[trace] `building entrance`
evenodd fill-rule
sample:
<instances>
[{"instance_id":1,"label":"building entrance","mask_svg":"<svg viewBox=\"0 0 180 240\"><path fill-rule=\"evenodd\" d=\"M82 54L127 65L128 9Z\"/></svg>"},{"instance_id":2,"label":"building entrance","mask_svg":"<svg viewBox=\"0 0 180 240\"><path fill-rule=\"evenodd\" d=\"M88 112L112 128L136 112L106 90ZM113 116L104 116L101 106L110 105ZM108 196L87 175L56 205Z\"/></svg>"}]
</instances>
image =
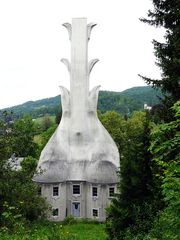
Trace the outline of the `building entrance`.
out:
<instances>
[{"instance_id":1,"label":"building entrance","mask_svg":"<svg viewBox=\"0 0 180 240\"><path fill-rule=\"evenodd\" d=\"M73 202L72 205L72 215L75 217L80 217L80 203L78 202Z\"/></svg>"}]
</instances>

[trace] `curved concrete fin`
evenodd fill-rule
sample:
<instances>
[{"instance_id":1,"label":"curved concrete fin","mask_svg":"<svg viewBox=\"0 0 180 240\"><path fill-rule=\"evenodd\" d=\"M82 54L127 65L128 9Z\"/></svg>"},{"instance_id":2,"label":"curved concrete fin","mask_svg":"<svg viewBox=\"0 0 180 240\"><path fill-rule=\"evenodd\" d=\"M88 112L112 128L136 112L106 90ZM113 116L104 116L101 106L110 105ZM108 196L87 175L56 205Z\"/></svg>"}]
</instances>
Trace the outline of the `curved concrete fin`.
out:
<instances>
[{"instance_id":1,"label":"curved concrete fin","mask_svg":"<svg viewBox=\"0 0 180 240\"><path fill-rule=\"evenodd\" d=\"M87 26L88 40L90 40L90 38L91 32L93 27L97 25L96 23L89 23Z\"/></svg>"},{"instance_id":2,"label":"curved concrete fin","mask_svg":"<svg viewBox=\"0 0 180 240\"><path fill-rule=\"evenodd\" d=\"M100 59L92 59L88 64L88 74L90 75L91 72L94 66L99 60Z\"/></svg>"},{"instance_id":3,"label":"curved concrete fin","mask_svg":"<svg viewBox=\"0 0 180 240\"><path fill-rule=\"evenodd\" d=\"M70 109L70 97L69 90L66 88L62 86L58 86L60 87L61 94L61 98L62 110L63 112L71 110Z\"/></svg>"},{"instance_id":4,"label":"curved concrete fin","mask_svg":"<svg viewBox=\"0 0 180 240\"><path fill-rule=\"evenodd\" d=\"M61 25L64 26L68 31L69 36L69 40L71 40L72 31L72 27L70 23L65 23Z\"/></svg>"},{"instance_id":5,"label":"curved concrete fin","mask_svg":"<svg viewBox=\"0 0 180 240\"><path fill-rule=\"evenodd\" d=\"M99 90L101 86L99 85L95 87L90 91L89 96L89 104L90 110L95 110L96 112L97 108L98 98Z\"/></svg>"},{"instance_id":6,"label":"curved concrete fin","mask_svg":"<svg viewBox=\"0 0 180 240\"><path fill-rule=\"evenodd\" d=\"M64 63L67 68L67 69L69 73L71 68L69 60L65 58L63 58L62 57L61 62Z\"/></svg>"}]
</instances>

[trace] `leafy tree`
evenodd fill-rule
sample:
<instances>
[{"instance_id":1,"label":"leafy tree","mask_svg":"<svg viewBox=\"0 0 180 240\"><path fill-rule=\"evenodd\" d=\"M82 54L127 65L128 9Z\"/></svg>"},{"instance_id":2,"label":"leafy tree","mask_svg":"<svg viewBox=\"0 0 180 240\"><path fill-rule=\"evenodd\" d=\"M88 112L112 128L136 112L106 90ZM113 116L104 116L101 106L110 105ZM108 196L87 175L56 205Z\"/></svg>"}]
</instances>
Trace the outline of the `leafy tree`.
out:
<instances>
[{"instance_id":1,"label":"leafy tree","mask_svg":"<svg viewBox=\"0 0 180 240\"><path fill-rule=\"evenodd\" d=\"M38 145L34 142L34 138L36 131L34 123L29 115L25 115L22 119L16 120L14 123L13 135L12 144L12 153L14 153L17 155L15 156L25 157L30 156L34 157L38 156L39 152L38 149Z\"/></svg>"},{"instance_id":2,"label":"leafy tree","mask_svg":"<svg viewBox=\"0 0 180 240\"><path fill-rule=\"evenodd\" d=\"M33 143L33 122L31 118L27 116L20 120L13 121L7 120L7 113L5 115L4 121L0 122L0 188L0 225L5 225L11 228L15 226L19 219L23 219L32 220L36 219L44 214L47 206L44 200L37 193L37 185L32 182L32 177L37 165L37 160L31 157L25 158L22 163L22 169L17 171L12 168L12 163L9 159L13 152L14 152L20 156L26 156L31 154L36 155L37 151L36 147L38 146ZM18 157L13 160L18 160Z\"/></svg>"},{"instance_id":3,"label":"leafy tree","mask_svg":"<svg viewBox=\"0 0 180 240\"><path fill-rule=\"evenodd\" d=\"M119 114L115 112L109 111L108 111L103 114L100 113L98 114L99 118L103 125L107 130L110 134L114 140L120 152L123 147L125 134L125 126L126 122L123 117Z\"/></svg>"},{"instance_id":4,"label":"leafy tree","mask_svg":"<svg viewBox=\"0 0 180 240\"><path fill-rule=\"evenodd\" d=\"M62 116L62 111L56 113L55 123L58 124L60 123Z\"/></svg>"},{"instance_id":5,"label":"leafy tree","mask_svg":"<svg viewBox=\"0 0 180 240\"><path fill-rule=\"evenodd\" d=\"M49 115L47 113L42 119L41 126L42 124L42 131L46 131L50 126L52 126L53 123Z\"/></svg>"},{"instance_id":6,"label":"leafy tree","mask_svg":"<svg viewBox=\"0 0 180 240\"><path fill-rule=\"evenodd\" d=\"M131 232L135 236L140 232L147 233L150 227L152 219L157 210L155 200L153 189L153 179L152 170L151 155L148 149L149 145L149 141L150 125L148 118L145 113L141 112L135 112L132 117L127 120L126 125L126 134L124 140L124 145L121 151L121 164L120 173L119 194L114 198L108 211L107 222L107 231L111 239L126 239L127 232Z\"/></svg>"},{"instance_id":7,"label":"leafy tree","mask_svg":"<svg viewBox=\"0 0 180 240\"><path fill-rule=\"evenodd\" d=\"M0 160L2 161L8 158L12 154L11 143L13 131L13 124L12 117L12 113L7 113L9 112L4 111L2 115L3 115L3 119L1 120L0 121Z\"/></svg>"},{"instance_id":8,"label":"leafy tree","mask_svg":"<svg viewBox=\"0 0 180 240\"><path fill-rule=\"evenodd\" d=\"M151 145L150 149L153 155L154 160L161 170L161 174L160 177L163 185L161 185L165 203L165 208L161 211L159 215L154 222L154 226L150 232L149 237L153 239L172 240L179 239L179 233L180 235L179 226L180 202L180 180L179 182L180 174L180 168L179 164L180 156L180 119L179 121L180 113L180 102L177 102L172 108L175 113L175 120L169 123L162 124L158 126L152 131L151 138Z\"/></svg>"},{"instance_id":9,"label":"leafy tree","mask_svg":"<svg viewBox=\"0 0 180 240\"><path fill-rule=\"evenodd\" d=\"M20 216L25 219L30 221L38 219L40 217L44 216L47 209L47 205L42 197L38 195L38 186L32 181L32 177L35 171L37 164L37 160L31 157L29 157L24 159L21 165L23 169L17 170L13 170L10 165L6 164L3 168L7 170L1 174L1 181L0 185L2 201L1 218L1 223L9 226L10 227L14 227L8 225L9 218L7 212L13 209L13 214Z\"/></svg>"},{"instance_id":10,"label":"leafy tree","mask_svg":"<svg viewBox=\"0 0 180 240\"><path fill-rule=\"evenodd\" d=\"M41 140L40 141L40 149L43 149L48 141L55 131L57 127L56 123L55 125L54 123L52 126L45 131L40 135Z\"/></svg>"},{"instance_id":11,"label":"leafy tree","mask_svg":"<svg viewBox=\"0 0 180 240\"><path fill-rule=\"evenodd\" d=\"M140 20L156 27L163 27L166 29L165 38L165 43L161 43L155 40L153 40L154 47L157 60L156 64L159 66L162 71L162 79L152 79L147 77L143 77L147 84L151 84L155 87L161 89L165 95L164 103L166 108L170 110L164 109L168 115L166 117L166 121L170 121L172 118L172 113L169 108L172 107L175 102L179 100L180 84L179 86L180 80L180 20L180 0L152 0L154 7L153 11L149 10L148 15L148 19L144 18Z\"/></svg>"}]
</instances>

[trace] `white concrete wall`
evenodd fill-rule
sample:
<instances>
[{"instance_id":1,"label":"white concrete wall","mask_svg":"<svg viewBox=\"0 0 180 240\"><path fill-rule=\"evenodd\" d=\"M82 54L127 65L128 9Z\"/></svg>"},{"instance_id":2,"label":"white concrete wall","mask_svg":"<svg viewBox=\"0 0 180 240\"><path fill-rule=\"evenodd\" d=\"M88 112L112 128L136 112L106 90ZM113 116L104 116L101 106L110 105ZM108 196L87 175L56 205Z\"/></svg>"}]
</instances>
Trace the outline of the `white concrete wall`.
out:
<instances>
[{"instance_id":1,"label":"white concrete wall","mask_svg":"<svg viewBox=\"0 0 180 240\"><path fill-rule=\"evenodd\" d=\"M52 207L52 209L54 209L58 208L59 210L59 215L57 216L52 216L52 212L50 211L48 215L49 215L49 219L55 221L61 221L65 218L66 214L66 183L60 183L56 184L44 184L40 185L41 187L41 191L42 195ZM53 186L58 186L59 188L59 196L53 196Z\"/></svg>"},{"instance_id":2,"label":"white concrete wall","mask_svg":"<svg viewBox=\"0 0 180 240\"><path fill-rule=\"evenodd\" d=\"M59 216L52 216L52 212L49 212L49 219L53 221L62 221L67 216L72 215L72 202L80 202L80 218L94 219L101 222L105 221L106 217L106 213L105 208L109 205L112 198L109 195L109 187L115 187L115 192L117 192L117 188L116 184L95 184L84 182L73 181L71 182L62 183L54 184L41 184L41 191L42 195L52 207L52 209L59 209ZM73 184L80 184L81 191L79 195L73 195ZM59 186L59 196L53 196L53 186ZM95 186L98 188L98 196L96 197L92 196L92 187ZM93 209L98 209L98 217L93 217Z\"/></svg>"}]
</instances>

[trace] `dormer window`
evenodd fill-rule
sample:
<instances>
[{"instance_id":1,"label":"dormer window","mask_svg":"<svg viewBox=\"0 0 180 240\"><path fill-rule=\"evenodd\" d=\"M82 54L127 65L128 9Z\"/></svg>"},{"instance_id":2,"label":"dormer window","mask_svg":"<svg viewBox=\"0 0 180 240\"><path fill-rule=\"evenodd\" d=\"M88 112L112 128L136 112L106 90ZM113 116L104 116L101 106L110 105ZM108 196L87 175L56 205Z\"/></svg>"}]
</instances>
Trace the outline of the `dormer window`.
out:
<instances>
[{"instance_id":1,"label":"dormer window","mask_svg":"<svg viewBox=\"0 0 180 240\"><path fill-rule=\"evenodd\" d=\"M53 189L53 196L59 196L59 187L58 186L54 186Z\"/></svg>"}]
</instances>

